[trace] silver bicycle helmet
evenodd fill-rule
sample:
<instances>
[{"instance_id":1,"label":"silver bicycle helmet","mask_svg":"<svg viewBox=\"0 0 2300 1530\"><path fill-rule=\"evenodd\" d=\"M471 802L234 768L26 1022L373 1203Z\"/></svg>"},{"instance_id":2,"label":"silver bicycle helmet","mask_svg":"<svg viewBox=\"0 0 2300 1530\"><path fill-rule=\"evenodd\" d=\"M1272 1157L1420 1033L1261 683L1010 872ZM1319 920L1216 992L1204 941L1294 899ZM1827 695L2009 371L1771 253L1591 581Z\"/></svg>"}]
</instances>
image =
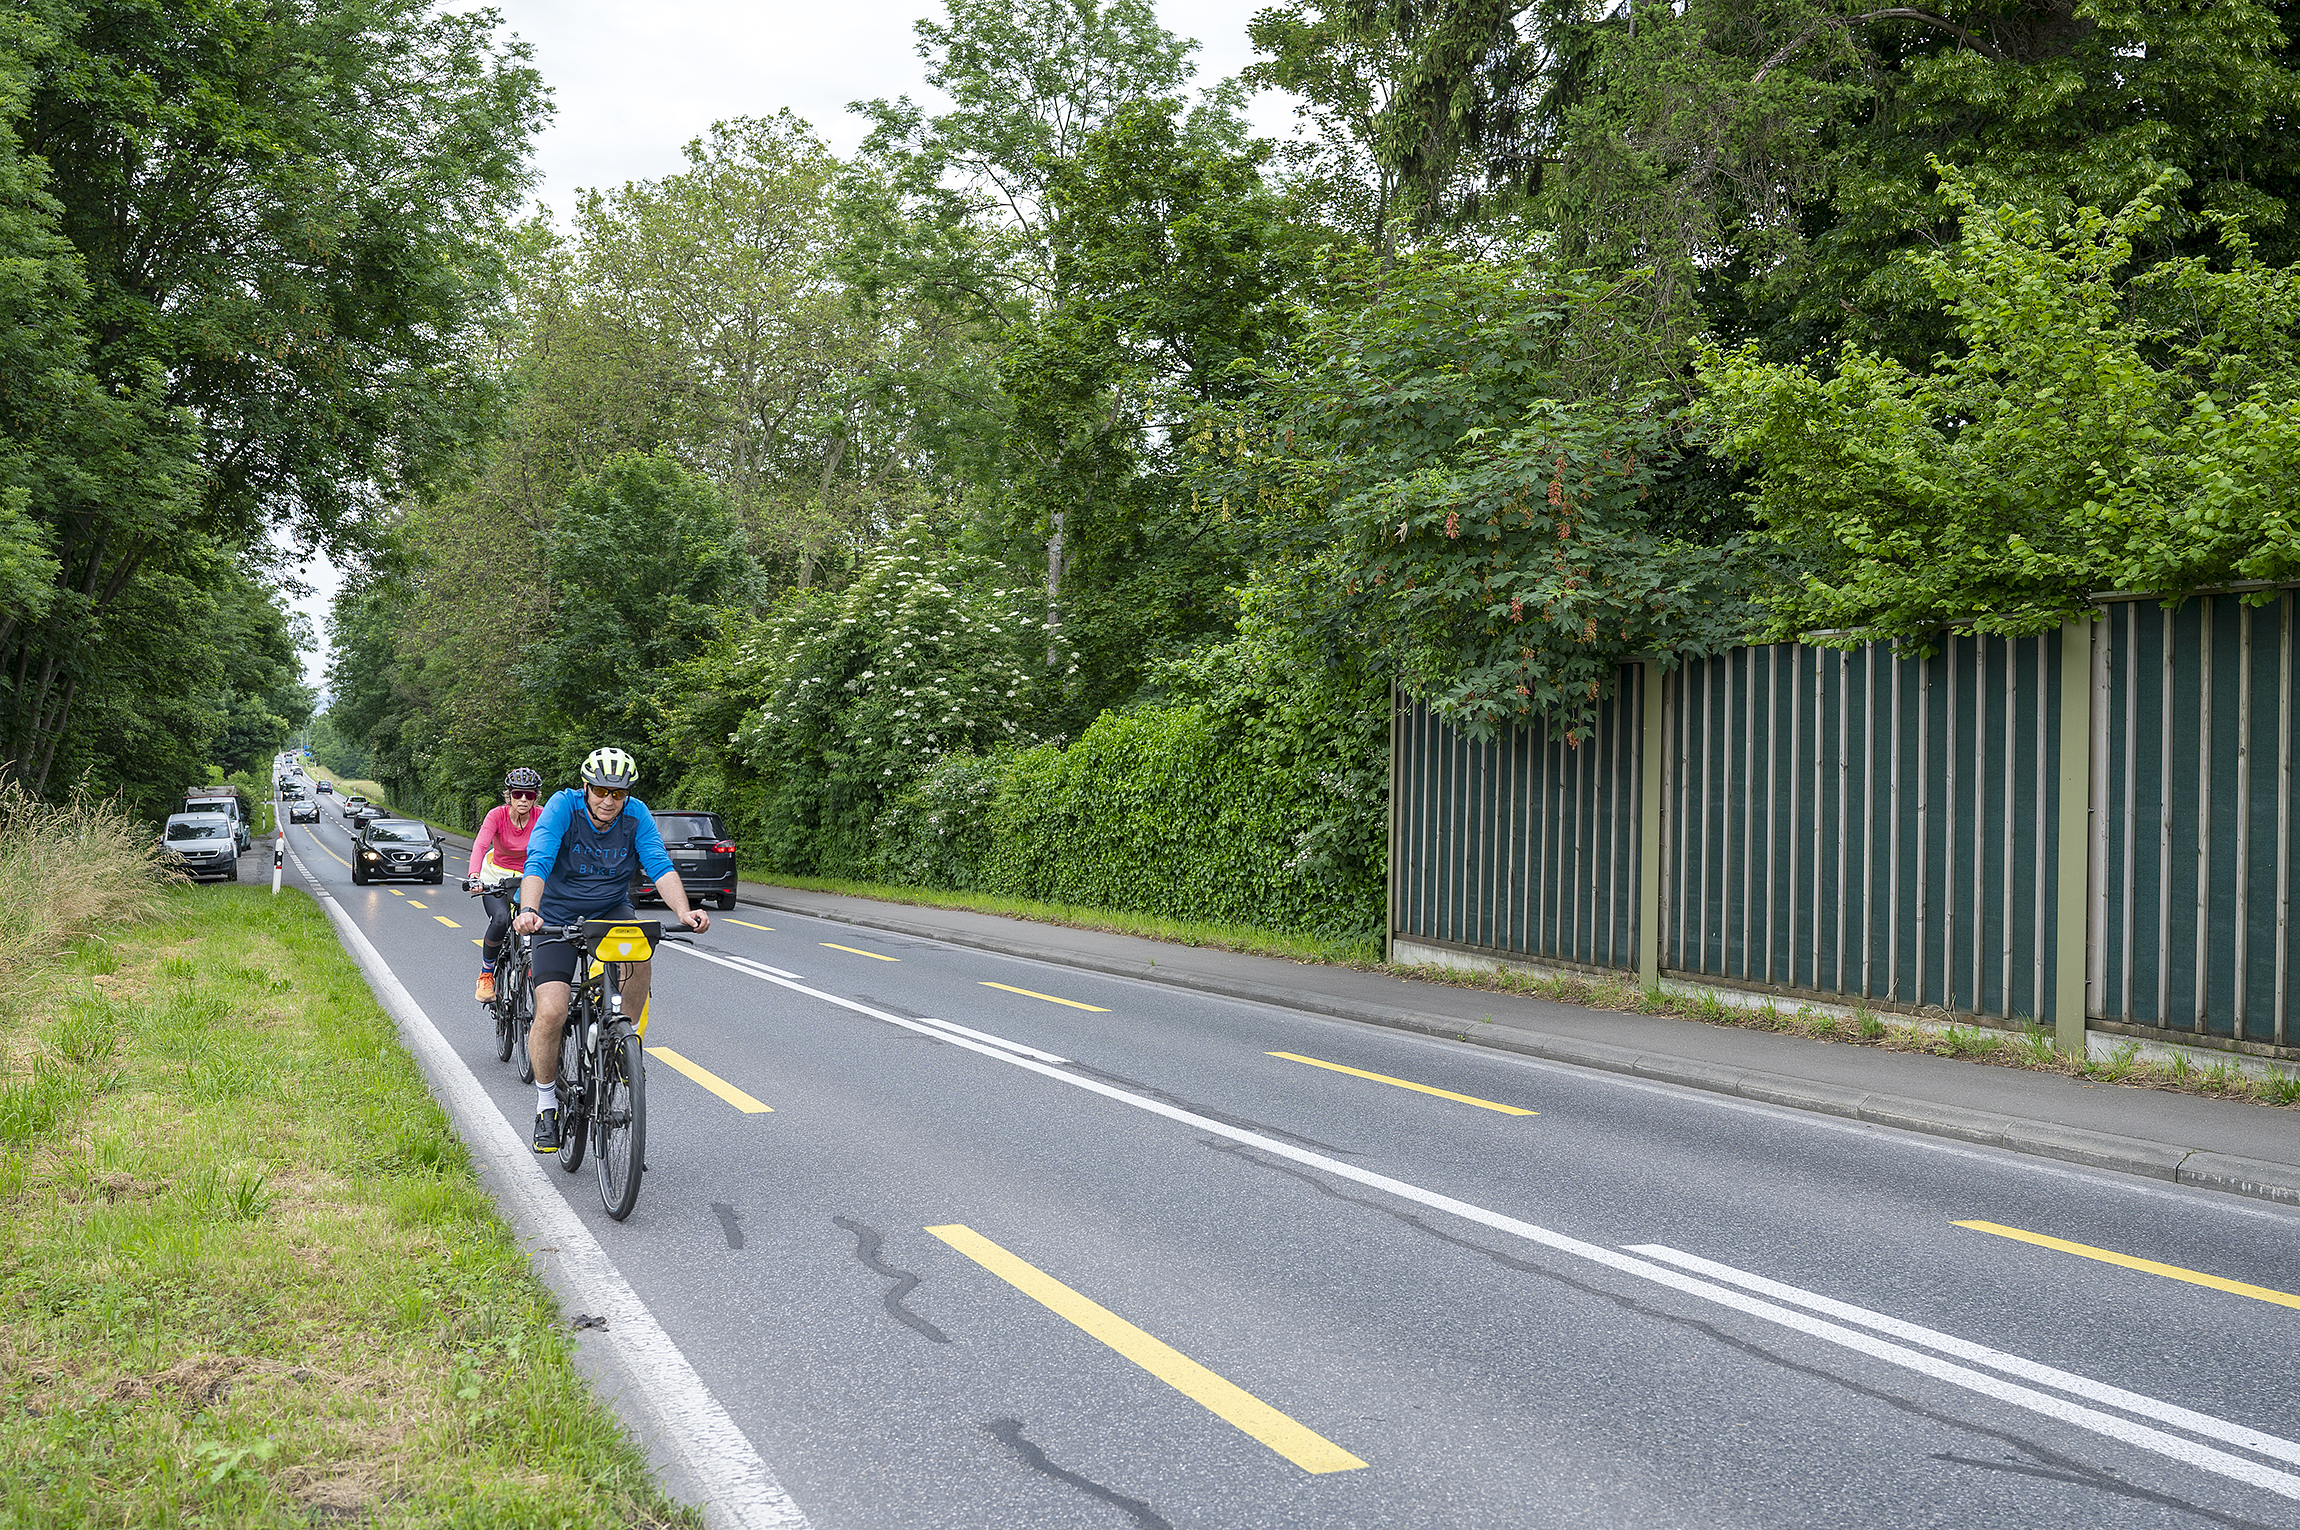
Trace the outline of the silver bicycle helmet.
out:
<instances>
[{"instance_id":1,"label":"silver bicycle helmet","mask_svg":"<svg viewBox=\"0 0 2300 1530\"><path fill-rule=\"evenodd\" d=\"M541 777L537 771L526 767L517 767L508 772L502 783L505 789L523 789L540 791Z\"/></svg>"},{"instance_id":2,"label":"silver bicycle helmet","mask_svg":"<svg viewBox=\"0 0 2300 1530\"><path fill-rule=\"evenodd\" d=\"M587 785L607 790L631 790L639 776L638 764L633 757L623 749L612 745L600 747L587 756L581 768L581 778Z\"/></svg>"}]
</instances>

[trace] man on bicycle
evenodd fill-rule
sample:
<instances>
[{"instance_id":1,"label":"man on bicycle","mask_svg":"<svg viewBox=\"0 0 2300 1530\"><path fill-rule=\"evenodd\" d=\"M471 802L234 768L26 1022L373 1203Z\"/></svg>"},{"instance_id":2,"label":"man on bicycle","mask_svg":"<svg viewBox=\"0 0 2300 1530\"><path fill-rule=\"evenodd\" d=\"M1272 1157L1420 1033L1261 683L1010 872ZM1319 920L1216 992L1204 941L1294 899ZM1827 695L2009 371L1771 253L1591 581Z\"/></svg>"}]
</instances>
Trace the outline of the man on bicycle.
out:
<instances>
[{"instance_id":1,"label":"man on bicycle","mask_svg":"<svg viewBox=\"0 0 2300 1530\"><path fill-rule=\"evenodd\" d=\"M503 782L505 802L489 811L473 844L465 885L466 891L482 892L488 922L475 998L481 1003L492 1003L496 997L494 976L503 940L511 925L511 900L504 890L506 882L523 873L528 846L535 823L541 776L531 768L517 767L508 772Z\"/></svg>"},{"instance_id":2,"label":"man on bicycle","mask_svg":"<svg viewBox=\"0 0 2300 1530\"><path fill-rule=\"evenodd\" d=\"M635 919L628 895L635 867L645 870L676 919L699 934L709 929L708 916L691 908L646 805L628 794L639 774L635 759L616 746L593 750L581 767L582 788L559 791L543 808L529 842L516 930L524 935L593 918ZM561 1145L556 1086L561 1042L578 956L568 941L550 939L534 946L531 966L535 1013L528 1044L538 1090L534 1150L554 1154ZM623 1011L644 1024L650 986L649 963L620 963Z\"/></svg>"}]
</instances>

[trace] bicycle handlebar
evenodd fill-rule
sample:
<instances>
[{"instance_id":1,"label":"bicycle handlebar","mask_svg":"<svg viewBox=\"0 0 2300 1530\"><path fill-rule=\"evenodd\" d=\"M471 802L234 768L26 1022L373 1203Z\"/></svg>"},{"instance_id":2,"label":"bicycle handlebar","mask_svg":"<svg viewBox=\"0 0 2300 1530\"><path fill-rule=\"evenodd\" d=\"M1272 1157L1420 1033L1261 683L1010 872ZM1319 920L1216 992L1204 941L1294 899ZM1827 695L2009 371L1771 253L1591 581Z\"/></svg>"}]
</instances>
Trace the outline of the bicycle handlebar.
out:
<instances>
[{"instance_id":1,"label":"bicycle handlebar","mask_svg":"<svg viewBox=\"0 0 2300 1530\"><path fill-rule=\"evenodd\" d=\"M587 944L582 937L584 920L562 926L544 925L533 934L543 942L562 941L575 945L580 949L585 948ZM660 941L677 941L691 945L695 943L692 933L676 934L666 931L659 936Z\"/></svg>"}]
</instances>

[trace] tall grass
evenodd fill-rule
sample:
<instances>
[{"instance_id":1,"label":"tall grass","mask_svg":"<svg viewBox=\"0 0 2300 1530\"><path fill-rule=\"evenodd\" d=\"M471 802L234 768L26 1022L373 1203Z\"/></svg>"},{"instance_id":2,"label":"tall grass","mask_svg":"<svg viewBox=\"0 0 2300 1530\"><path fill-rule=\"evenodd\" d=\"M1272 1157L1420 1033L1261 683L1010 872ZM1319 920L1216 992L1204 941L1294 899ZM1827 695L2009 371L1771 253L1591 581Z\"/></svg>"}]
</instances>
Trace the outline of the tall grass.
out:
<instances>
[{"instance_id":1,"label":"tall grass","mask_svg":"<svg viewBox=\"0 0 2300 1530\"><path fill-rule=\"evenodd\" d=\"M160 867L157 844L116 799L97 799L78 792L63 802L43 802L15 780L0 775L0 1004L21 997L62 955L72 941L107 932L150 915L158 905L162 888L180 879Z\"/></svg>"}]
</instances>

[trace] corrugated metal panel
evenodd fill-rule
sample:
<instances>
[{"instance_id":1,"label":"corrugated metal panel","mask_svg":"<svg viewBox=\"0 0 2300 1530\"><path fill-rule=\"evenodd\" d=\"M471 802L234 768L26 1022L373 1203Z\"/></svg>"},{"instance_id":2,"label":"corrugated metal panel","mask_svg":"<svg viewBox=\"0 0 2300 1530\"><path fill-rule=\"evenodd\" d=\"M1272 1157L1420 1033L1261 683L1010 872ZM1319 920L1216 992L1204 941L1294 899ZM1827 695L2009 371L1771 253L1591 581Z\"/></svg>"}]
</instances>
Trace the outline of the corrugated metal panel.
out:
<instances>
[{"instance_id":1,"label":"corrugated metal panel","mask_svg":"<svg viewBox=\"0 0 2300 1530\"><path fill-rule=\"evenodd\" d=\"M1765 987L1993 1015L2036 1017L2048 1012L2053 913L2044 894L2054 835L2049 796L2056 777L2057 637L2013 641L1957 635L1929 660L1897 659L1881 645L1848 650L1782 644L1743 648L1685 666L1669 678L1665 695L1664 971Z\"/></svg>"},{"instance_id":2,"label":"corrugated metal panel","mask_svg":"<svg viewBox=\"0 0 2300 1530\"><path fill-rule=\"evenodd\" d=\"M1401 703L1396 741L1394 809L1399 815L1397 862L1392 869L1393 934L1491 955L1635 970L1642 668L1624 666L1616 695L1603 705L1593 734L1574 748L1522 728L1480 743L1435 717L1424 704Z\"/></svg>"},{"instance_id":3,"label":"corrugated metal panel","mask_svg":"<svg viewBox=\"0 0 2300 1530\"><path fill-rule=\"evenodd\" d=\"M2287 589L2260 606L2228 594L2196 598L2173 610L2149 601L2110 604L2096 642L2096 738L2107 746L2094 785L2094 890L2088 1011L2096 1019L2282 1045L2292 1044L2288 1020L2291 977L2292 739L2295 706L2294 595Z\"/></svg>"},{"instance_id":4,"label":"corrugated metal panel","mask_svg":"<svg viewBox=\"0 0 2300 1530\"><path fill-rule=\"evenodd\" d=\"M1575 750L1523 731L1480 745L1409 704L1397 723L1393 921L1396 935L1493 954L1635 970L1642 748L1659 752L1659 967L1669 976L2014 1019L2055 1015L2062 727L2089 764L2084 1009L2093 1020L2293 1047L2294 736L2300 712L2300 600L2287 591L2199 597L2171 610L2145 599L2108 601L2090 637L2091 696L2063 724L2060 633L2015 641L1956 633L1928 660L1897 658L1885 647L1746 646L1663 676L1655 738L1642 740L1640 668L1630 666L1594 737Z\"/></svg>"}]
</instances>

